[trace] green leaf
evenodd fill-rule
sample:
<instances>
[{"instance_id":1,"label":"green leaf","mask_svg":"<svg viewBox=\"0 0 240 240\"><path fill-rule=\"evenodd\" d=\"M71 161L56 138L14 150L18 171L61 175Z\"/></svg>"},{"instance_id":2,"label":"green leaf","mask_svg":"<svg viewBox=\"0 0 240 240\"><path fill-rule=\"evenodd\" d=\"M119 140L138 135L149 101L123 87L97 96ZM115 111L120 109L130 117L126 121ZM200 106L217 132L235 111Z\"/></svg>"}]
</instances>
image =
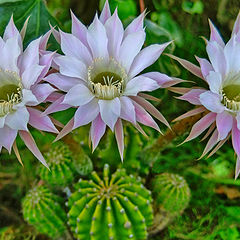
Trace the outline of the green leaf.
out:
<instances>
[{"instance_id":1,"label":"green leaf","mask_svg":"<svg viewBox=\"0 0 240 240\"><path fill-rule=\"evenodd\" d=\"M21 0L23 1L11 2L5 2L0 4L0 34L3 34L5 27L13 13L14 21L18 28L21 28L28 16L31 16L29 20L25 41L28 42L46 33L49 29L49 21L53 26L57 24L57 21L51 16L42 0Z\"/></svg>"}]
</instances>

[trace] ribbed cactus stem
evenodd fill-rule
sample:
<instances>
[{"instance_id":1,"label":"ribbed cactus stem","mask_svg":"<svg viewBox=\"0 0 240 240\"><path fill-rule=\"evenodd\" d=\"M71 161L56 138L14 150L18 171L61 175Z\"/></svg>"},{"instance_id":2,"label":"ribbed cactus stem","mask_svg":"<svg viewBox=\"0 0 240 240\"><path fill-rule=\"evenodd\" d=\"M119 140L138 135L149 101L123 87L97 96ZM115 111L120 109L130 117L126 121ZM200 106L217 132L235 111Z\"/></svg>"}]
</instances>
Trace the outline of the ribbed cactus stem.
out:
<instances>
[{"instance_id":1,"label":"ribbed cactus stem","mask_svg":"<svg viewBox=\"0 0 240 240\"><path fill-rule=\"evenodd\" d=\"M99 177L97 173L93 172L89 181L81 180L76 184L75 188L76 190L69 199L68 204L70 210L68 214L69 219L69 223L77 239L82 240L106 240L110 239L119 240L132 239L139 240L143 240L147 238L147 227L151 225L153 220L153 216L151 193L138 181L132 176L128 176L124 169L119 170L110 176L110 170L108 165L105 165L102 176L103 180Z\"/></svg>"}]
</instances>

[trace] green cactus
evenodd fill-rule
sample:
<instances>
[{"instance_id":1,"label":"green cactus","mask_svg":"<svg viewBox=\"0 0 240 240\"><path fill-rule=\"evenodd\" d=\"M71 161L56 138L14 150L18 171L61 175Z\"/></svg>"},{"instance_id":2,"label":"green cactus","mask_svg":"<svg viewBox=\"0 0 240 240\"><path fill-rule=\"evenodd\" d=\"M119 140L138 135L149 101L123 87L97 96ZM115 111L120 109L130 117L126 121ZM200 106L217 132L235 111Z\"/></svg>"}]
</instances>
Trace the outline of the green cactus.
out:
<instances>
[{"instance_id":1,"label":"green cactus","mask_svg":"<svg viewBox=\"0 0 240 240\"><path fill-rule=\"evenodd\" d=\"M187 183L183 177L179 175L171 173L165 173L157 175L153 180L152 183L152 191L154 200L154 223L150 230L150 234L155 234L161 230L171 221L177 216L181 215L189 203L191 195L190 189Z\"/></svg>"},{"instance_id":2,"label":"green cactus","mask_svg":"<svg viewBox=\"0 0 240 240\"><path fill-rule=\"evenodd\" d=\"M104 166L103 177L102 181L96 172L92 172L90 181L80 179L78 183L75 186L76 191L71 196L67 204L70 210L68 214L69 220L69 224L77 239L82 240L106 240L110 239L119 240L132 239L139 240L143 240L147 238L147 227L151 226L153 219L153 212L151 204L151 193L141 184L140 180L136 180L132 175L128 176L124 169L118 169L110 178L109 167L107 164Z\"/></svg>"},{"instance_id":3,"label":"green cactus","mask_svg":"<svg viewBox=\"0 0 240 240\"><path fill-rule=\"evenodd\" d=\"M65 144L61 142L57 142L57 143L53 145L49 151L45 154L45 158L49 166L50 170L50 172L46 167L42 166L40 167L39 172L40 178L45 181L51 185L65 186L69 183L72 182L74 177L73 172L73 165L72 154L68 146Z\"/></svg>"},{"instance_id":4,"label":"green cactus","mask_svg":"<svg viewBox=\"0 0 240 240\"><path fill-rule=\"evenodd\" d=\"M29 191L29 192L24 199L22 205L23 214L24 218L28 223L32 225L41 233L47 234L51 237L56 237L62 235L66 229L67 216L60 204L64 200L52 193L51 193L49 189L44 186L37 186Z\"/></svg>"}]
</instances>

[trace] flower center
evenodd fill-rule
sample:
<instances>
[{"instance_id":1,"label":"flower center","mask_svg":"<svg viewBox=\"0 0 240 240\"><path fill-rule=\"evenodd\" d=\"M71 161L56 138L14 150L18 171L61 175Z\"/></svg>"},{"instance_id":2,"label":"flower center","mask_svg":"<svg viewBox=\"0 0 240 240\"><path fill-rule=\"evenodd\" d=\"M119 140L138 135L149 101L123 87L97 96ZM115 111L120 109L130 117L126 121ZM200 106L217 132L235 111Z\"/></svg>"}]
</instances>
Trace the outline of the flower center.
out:
<instances>
[{"instance_id":1,"label":"flower center","mask_svg":"<svg viewBox=\"0 0 240 240\"><path fill-rule=\"evenodd\" d=\"M110 58L106 60L102 58L96 58L98 59L94 59L93 63L88 67L88 81L89 87L96 97L101 99L110 100L121 95L125 87L126 82L127 78L127 75L124 68L114 59Z\"/></svg>"},{"instance_id":2,"label":"flower center","mask_svg":"<svg viewBox=\"0 0 240 240\"><path fill-rule=\"evenodd\" d=\"M9 113L14 111L14 105L15 105L21 102L22 98L22 89L21 80L19 77L15 72L7 71L0 69L0 117L2 117L8 114Z\"/></svg>"},{"instance_id":3,"label":"flower center","mask_svg":"<svg viewBox=\"0 0 240 240\"><path fill-rule=\"evenodd\" d=\"M240 85L232 84L230 85L228 85L224 87L223 86L222 93L223 98L222 103L230 110L235 111L239 111L240 109Z\"/></svg>"}]
</instances>

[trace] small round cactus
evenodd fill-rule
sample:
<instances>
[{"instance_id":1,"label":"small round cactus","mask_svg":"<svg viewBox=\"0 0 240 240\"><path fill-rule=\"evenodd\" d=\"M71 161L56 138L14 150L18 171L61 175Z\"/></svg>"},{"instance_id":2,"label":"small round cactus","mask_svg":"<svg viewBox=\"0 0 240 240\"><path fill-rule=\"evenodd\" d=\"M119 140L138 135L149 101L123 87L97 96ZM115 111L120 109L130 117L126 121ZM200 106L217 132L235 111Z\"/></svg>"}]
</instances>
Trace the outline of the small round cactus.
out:
<instances>
[{"instance_id":1,"label":"small round cactus","mask_svg":"<svg viewBox=\"0 0 240 240\"><path fill-rule=\"evenodd\" d=\"M118 169L110 178L109 166L105 164L103 174L103 180L98 176L96 172L92 172L90 181L80 179L78 183L75 186L76 191L71 196L67 204L70 210L68 214L69 219L69 223L77 239L82 240L107 240L111 239L116 240L126 240L128 239L143 240L147 238L147 227L151 226L153 219L153 212L151 204L151 193L141 184L140 180L136 180L132 175L128 176L124 169Z\"/></svg>"},{"instance_id":2,"label":"small round cactus","mask_svg":"<svg viewBox=\"0 0 240 240\"><path fill-rule=\"evenodd\" d=\"M171 173L165 173L157 175L153 180L152 185L152 191L154 199L154 223L149 232L155 234L161 230L171 221L177 216L181 215L189 203L191 195L190 189L187 183L183 177L179 175Z\"/></svg>"},{"instance_id":3,"label":"small round cactus","mask_svg":"<svg viewBox=\"0 0 240 240\"><path fill-rule=\"evenodd\" d=\"M72 168L73 170L72 163L72 154L67 145L61 142L56 142L58 143L54 144L51 148L45 155L46 162L48 163L50 170L50 172L46 167L42 166L41 165L39 172L40 178L45 181L51 185L65 186L69 183L73 181L73 177L74 179Z\"/></svg>"},{"instance_id":4,"label":"small round cactus","mask_svg":"<svg viewBox=\"0 0 240 240\"><path fill-rule=\"evenodd\" d=\"M66 229L67 216L60 204L63 200L55 194L51 193L49 189L43 186L37 186L29 191L29 192L24 199L22 205L23 214L24 218L28 223L32 225L41 233L47 234L51 237L61 236Z\"/></svg>"}]
</instances>

